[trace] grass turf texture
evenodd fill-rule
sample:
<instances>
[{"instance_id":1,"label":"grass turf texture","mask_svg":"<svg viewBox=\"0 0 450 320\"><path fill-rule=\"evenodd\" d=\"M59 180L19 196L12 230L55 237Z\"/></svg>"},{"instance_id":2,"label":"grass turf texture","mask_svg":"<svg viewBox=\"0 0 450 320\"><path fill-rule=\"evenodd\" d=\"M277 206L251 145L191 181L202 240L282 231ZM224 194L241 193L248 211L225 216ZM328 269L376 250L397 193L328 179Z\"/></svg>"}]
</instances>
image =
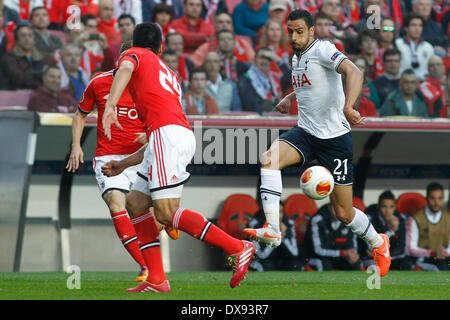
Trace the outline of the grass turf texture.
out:
<instances>
[{"instance_id":1,"label":"grass turf texture","mask_svg":"<svg viewBox=\"0 0 450 320\"><path fill-rule=\"evenodd\" d=\"M62 272L19 273L0 273L0 300L119 300L129 299L166 300L303 300L332 300L336 299L345 300L391 300L406 300L410 299L421 300L450 300L450 272L408 272L390 271L387 276L381 279L381 289L367 289L366 281L373 273L359 272L336 271L332 272L250 272L238 288L230 289L229 282L232 272L173 272L166 274L171 284L171 292L162 294L148 293L125 293L124 289L136 286L135 278L137 273L129 272L81 272L81 289L69 290L66 285L69 274Z\"/></svg>"}]
</instances>

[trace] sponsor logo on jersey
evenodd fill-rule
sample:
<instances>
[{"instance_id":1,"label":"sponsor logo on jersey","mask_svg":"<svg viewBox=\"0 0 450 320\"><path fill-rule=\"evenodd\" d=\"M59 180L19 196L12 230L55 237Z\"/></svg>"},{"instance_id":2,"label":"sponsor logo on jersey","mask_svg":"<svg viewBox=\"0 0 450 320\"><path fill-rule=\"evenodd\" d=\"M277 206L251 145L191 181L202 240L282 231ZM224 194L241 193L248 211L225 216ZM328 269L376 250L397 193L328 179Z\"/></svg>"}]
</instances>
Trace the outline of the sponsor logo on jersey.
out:
<instances>
[{"instance_id":1,"label":"sponsor logo on jersey","mask_svg":"<svg viewBox=\"0 0 450 320\"><path fill-rule=\"evenodd\" d=\"M334 62L341 53L339 52L335 52L331 58L332 62L333 60Z\"/></svg>"}]
</instances>

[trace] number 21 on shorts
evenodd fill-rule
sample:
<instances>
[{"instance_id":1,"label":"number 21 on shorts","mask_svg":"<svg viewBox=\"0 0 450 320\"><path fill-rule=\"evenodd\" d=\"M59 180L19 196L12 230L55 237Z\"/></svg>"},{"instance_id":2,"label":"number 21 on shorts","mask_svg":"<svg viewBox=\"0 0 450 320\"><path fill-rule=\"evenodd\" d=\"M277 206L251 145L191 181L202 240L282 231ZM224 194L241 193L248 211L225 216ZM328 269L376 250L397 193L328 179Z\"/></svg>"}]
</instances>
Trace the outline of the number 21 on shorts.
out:
<instances>
[{"instance_id":1,"label":"number 21 on shorts","mask_svg":"<svg viewBox=\"0 0 450 320\"><path fill-rule=\"evenodd\" d=\"M333 174L336 178L337 182L345 180L345 176L347 175L348 171L348 159L340 160L342 159L334 159L335 167L333 171Z\"/></svg>"}]
</instances>

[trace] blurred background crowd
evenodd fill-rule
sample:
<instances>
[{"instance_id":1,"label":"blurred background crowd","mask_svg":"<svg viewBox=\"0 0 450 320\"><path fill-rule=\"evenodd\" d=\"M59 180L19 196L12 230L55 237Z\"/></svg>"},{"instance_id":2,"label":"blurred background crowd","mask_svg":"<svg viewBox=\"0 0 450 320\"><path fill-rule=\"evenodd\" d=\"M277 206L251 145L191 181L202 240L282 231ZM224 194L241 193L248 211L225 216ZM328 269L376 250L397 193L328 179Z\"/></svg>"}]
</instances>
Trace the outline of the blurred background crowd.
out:
<instances>
[{"instance_id":1,"label":"blurred background crowd","mask_svg":"<svg viewBox=\"0 0 450 320\"><path fill-rule=\"evenodd\" d=\"M90 79L96 74L114 68L123 42L131 40L135 25L145 21L159 23L164 37L162 59L178 75L183 91L183 107L188 115L278 114L274 107L286 94L292 91L290 64L292 49L288 40L286 21L288 15L293 9L300 8L310 11L314 19L316 38L334 43L337 49L347 55L365 74L363 91L355 107L364 117L398 116L435 117L447 118L450 99L449 0L176 0L0 0L0 94L26 93L28 109L43 112L74 112ZM297 107L294 102L289 114L297 115Z\"/></svg>"}]
</instances>

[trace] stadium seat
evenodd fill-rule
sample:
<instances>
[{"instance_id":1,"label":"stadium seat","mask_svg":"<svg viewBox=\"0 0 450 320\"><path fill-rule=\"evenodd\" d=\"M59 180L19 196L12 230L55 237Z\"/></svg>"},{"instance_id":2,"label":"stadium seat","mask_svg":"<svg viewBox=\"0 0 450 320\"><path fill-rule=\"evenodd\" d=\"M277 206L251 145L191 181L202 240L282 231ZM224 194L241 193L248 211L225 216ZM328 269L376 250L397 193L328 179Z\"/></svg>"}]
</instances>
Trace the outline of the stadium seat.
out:
<instances>
[{"instance_id":1,"label":"stadium seat","mask_svg":"<svg viewBox=\"0 0 450 320\"><path fill-rule=\"evenodd\" d=\"M233 194L228 197L225 201L218 220L218 226L229 234L236 238L243 240L247 237L244 235L243 230L247 225L253 216L259 209L258 203L252 196L245 194Z\"/></svg>"},{"instance_id":2,"label":"stadium seat","mask_svg":"<svg viewBox=\"0 0 450 320\"><path fill-rule=\"evenodd\" d=\"M354 196L353 197L353 206L358 209L364 212L365 212L366 208L366 206L361 198Z\"/></svg>"},{"instance_id":3,"label":"stadium seat","mask_svg":"<svg viewBox=\"0 0 450 320\"><path fill-rule=\"evenodd\" d=\"M409 214L413 214L418 210L424 208L426 204L426 199L422 194L415 192L407 192L402 194L398 197L396 206L398 211L401 213Z\"/></svg>"},{"instance_id":4,"label":"stadium seat","mask_svg":"<svg viewBox=\"0 0 450 320\"><path fill-rule=\"evenodd\" d=\"M32 91L26 90L0 90L0 107L27 107Z\"/></svg>"},{"instance_id":5,"label":"stadium seat","mask_svg":"<svg viewBox=\"0 0 450 320\"><path fill-rule=\"evenodd\" d=\"M312 216L317 212L318 208L316 202L312 199L303 194L293 194L287 198L284 204L284 208L285 214L293 220L295 225L296 234L298 247L301 247L302 242L305 235L307 226Z\"/></svg>"}]
</instances>

